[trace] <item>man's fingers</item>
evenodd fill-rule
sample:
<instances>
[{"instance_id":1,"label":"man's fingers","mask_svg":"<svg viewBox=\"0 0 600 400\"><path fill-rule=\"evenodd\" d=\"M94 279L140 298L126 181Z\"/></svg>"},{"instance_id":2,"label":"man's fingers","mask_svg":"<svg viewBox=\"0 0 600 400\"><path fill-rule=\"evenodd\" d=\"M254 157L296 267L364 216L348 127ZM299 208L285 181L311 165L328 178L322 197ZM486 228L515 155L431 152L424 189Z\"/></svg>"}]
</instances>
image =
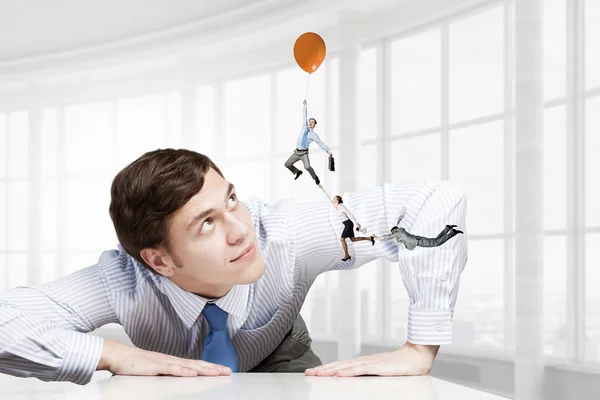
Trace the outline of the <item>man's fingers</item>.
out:
<instances>
[{"instance_id":1,"label":"man's fingers","mask_svg":"<svg viewBox=\"0 0 600 400\"><path fill-rule=\"evenodd\" d=\"M197 376L199 372L174 363L161 364L162 365L157 372L162 375L180 376L182 377Z\"/></svg>"}]
</instances>

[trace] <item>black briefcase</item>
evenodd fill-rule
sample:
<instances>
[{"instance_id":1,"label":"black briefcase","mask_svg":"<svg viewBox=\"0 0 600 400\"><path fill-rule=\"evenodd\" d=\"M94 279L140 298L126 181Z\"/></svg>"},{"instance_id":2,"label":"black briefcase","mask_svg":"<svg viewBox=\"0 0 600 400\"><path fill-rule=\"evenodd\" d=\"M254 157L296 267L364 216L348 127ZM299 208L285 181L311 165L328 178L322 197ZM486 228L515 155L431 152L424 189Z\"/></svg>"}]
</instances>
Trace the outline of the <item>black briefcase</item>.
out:
<instances>
[{"instance_id":1,"label":"black briefcase","mask_svg":"<svg viewBox=\"0 0 600 400\"><path fill-rule=\"evenodd\" d=\"M328 167L330 171L335 171L335 162L333 156L329 156L329 158Z\"/></svg>"}]
</instances>

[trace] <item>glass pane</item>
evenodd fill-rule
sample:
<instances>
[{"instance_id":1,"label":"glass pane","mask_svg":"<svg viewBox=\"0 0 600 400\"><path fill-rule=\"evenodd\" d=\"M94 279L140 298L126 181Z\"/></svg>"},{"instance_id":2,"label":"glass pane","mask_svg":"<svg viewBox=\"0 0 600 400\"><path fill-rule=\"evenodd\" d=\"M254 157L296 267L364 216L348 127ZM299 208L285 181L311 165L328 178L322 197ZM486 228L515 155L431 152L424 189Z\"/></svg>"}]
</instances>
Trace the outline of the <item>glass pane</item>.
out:
<instances>
[{"instance_id":1,"label":"glass pane","mask_svg":"<svg viewBox=\"0 0 600 400\"><path fill-rule=\"evenodd\" d=\"M57 165L58 127L58 110L54 108L43 110L41 133L41 160L40 164L42 177L56 177L57 173Z\"/></svg>"},{"instance_id":2,"label":"glass pane","mask_svg":"<svg viewBox=\"0 0 600 400\"><path fill-rule=\"evenodd\" d=\"M270 193L270 160L247 163L239 164L225 166L222 171L225 176L226 180L235 185L237 194L240 200L245 200L251 197L257 197L267 202L271 198ZM290 178L293 178L290 172Z\"/></svg>"},{"instance_id":3,"label":"glass pane","mask_svg":"<svg viewBox=\"0 0 600 400\"><path fill-rule=\"evenodd\" d=\"M197 98L197 115L196 126L198 138L197 142L198 146L196 150L208 156L212 159L216 156L216 149L213 140L215 137L214 127L215 117L213 86L203 86L198 89Z\"/></svg>"},{"instance_id":4,"label":"glass pane","mask_svg":"<svg viewBox=\"0 0 600 400\"><path fill-rule=\"evenodd\" d=\"M357 119L358 137L360 141L372 139L375 139L377 135L377 50L374 48L361 51L358 64L357 93L358 94L356 115Z\"/></svg>"},{"instance_id":5,"label":"glass pane","mask_svg":"<svg viewBox=\"0 0 600 400\"><path fill-rule=\"evenodd\" d=\"M467 266L462 274L453 325L453 346L464 348L475 346L489 347L499 349L503 348L505 339L504 330L504 271L505 267L504 256L504 239L495 239L493 240L470 240L469 245L469 257Z\"/></svg>"},{"instance_id":6,"label":"glass pane","mask_svg":"<svg viewBox=\"0 0 600 400\"><path fill-rule=\"evenodd\" d=\"M384 261L384 268L390 268L391 272L390 287L391 287L390 300L391 301L390 310L391 315L385 317L391 318L389 322L391 331L389 333L391 343L402 343L406 340L409 303L409 297L403 282L402 274L401 274L398 263L391 263L387 261Z\"/></svg>"},{"instance_id":7,"label":"glass pane","mask_svg":"<svg viewBox=\"0 0 600 400\"><path fill-rule=\"evenodd\" d=\"M57 279L56 268L56 253L43 253L42 258L42 264L40 268L40 283L43 284L50 282Z\"/></svg>"},{"instance_id":8,"label":"glass pane","mask_svg":"<svg viewBox=\"0 0 600 400\"><path fill-rule=\"evenodd\" d=\"M63 275L61 276L65 276L82 269L96 264L98 261L103 250L96 250L94 251L89 251L83 252L71 251L66 253L64 259L64 264L62 269Z\"/></svg>"},{"instance_id":9,"label":"glass pane","mask_svg":"<svg viewBox=\"0 0 600 400\"><path fill-rule=\"evenodd\" d=\"M585 152L585 176L586 196L585 200L586 208L586 226L591 227L600 227L600 207L597 206L600 204L600 156L599 158L600 150L600 97L595 97L586 101L586 119Z\"/></svg>"},{"instance_id":10,"label":"glass pane","mask_svg":"<svg viewBox=\"0 0 600 400\"><path fill-rule=\"evenodd\" d=\"M182 121L181 114L182 110L181 105L181 96L180 92L171 92L166 95L165 102L165 128L163 143L156 148L182 148Z\"/></svg>"},{"instance_id":11,"label":"glass pane","mask_svg":"<svg viewBox=\"0 0 600 400\"><path fill-rule=\"evenodd\" d=\"M545 248L544 259L544 349L546 354L556 357L566 357L566 342L567 338L566 325L566 290L567 272L566 241L565 236L551 236L545 237L544 244Z\"/></svg>"},{"instance_id":12,"label":"glass pane","mask_svg":"<svg viewBox=\"0 0 600 400\"><path fill-rule=\"evenodd\" d=\"M303 307L307 309L305 313L309 315L310 321L310 332L315 334L317 336L322 336L328 333L328 323L331 316L326 311L325 306L327 303L327 297L329 292L325 285L325 275L320 275L315 281L311 288L307 297L307 301Z\"/></svg>"},{"instance_id":13,"label":"glass pane","mask_svg":"<svg viewBox=\"0 0 600 400\"><path fill-rule=\"evenodd\" d=\"M224 86L224 91L222 123L226 141L225 146L226 158L239 158L268 155L270 151L270 98L270 75L262 75L240 80L227 82ZM303 98L299 98L300 106Z\"/></svg>"},{"instance_id":14,"label":"glass pane","mask_svg":"<svg viewBox=\"0 0 600 400\"><path fill-rule=\"evenodd\" d=\"M377 323L377 316L380 312L377 302L378 283L377 274L377 260L364 265L358 270L359 276L360 304L361 326L361 335L362 341L381 338L381 332Z\"/></svg>"},{"instance_id":15,"label":"glass pane","mask_svg":"<svg viewBox=\"0 0 600 400\"><path fill-rule=\"evenodd\" d=\"M66 144L66 172L70 175L102 174L110 170L110 166L112 159L112 152L114 144L114 122L112 116L112 104L108 102L69 106L64 109L64 124Z\"/></svg>"},{"instance_id":16,"label":"glass pane","mask_svg":"<svg viewBox=\"0 0 600 400\"><path fill-rule=\"evenodd\" d=\"M304 173L295 181L294 176L284 165L288 158L288 156L277 158L275 162L275 180L276 184L275 191L275 199L279 200L283 198L295 198L298 202L311 201L317 201L326 199L325 195L320 191L308 172L304 168L302 161L299 161L293 165ZM332 197L336 194L332 193L337 189L337 185L332 185L328 179L335 177L336 173L332 173L327 170L327 157L326 153L322 152L310 156L311 165L315 172L322 182L322 184Z\"/></svg>"},{"instance_id":17,"label":"glass pane","mask_svg":"<svg viewBox=\"0 0 600 400\"><path fill-rule=\"evenodd\" d=\"M585 24L586 34L585 39L586 81L586 86L588 89L600 87L600 26L597 21L600 21L600 3L596 0L587 0L585 4Z\"/></svg>"},{"instance_id":18,"label":"glass pane","mask_svg":"<svg viewBox=\"0 0 600 400\"><path fill-rule=\"evenodd\" d=\"M478 234L499 233L503 231L504 217L504 170L503 121L497 121L489 123L456 130L450 132L450 151L449 164L450 180L462 186L466 193L468 199L467 226L470 234Z\"/></svg>"},{"instance_id":19,"label":"glass pane","mask_svg":"<svg viewBox=\"0 0 600 400\"><path fill-rule=\"evenodd\" d=\"M297 137L302 131L303 102L306 91L309 75L299 68L294 68L282 70L277 73L277 94L276 111L277 115L276 136L276 149L278 153L291 153L296 146ZM307 99L307 110L308 118L315 118L318 122L314 130L318 134L322 141L329 145L331 136L328 129L329 123L324 121L330 117L326 115L325 100L325 83L326 71L317 70L310 78L309 89ZM268 133L269 129L269 120L265 120L261 125ZM321 150L311 146L316 152Z\"/></svg>"},{"instance_id":20,"label":"glass pane","mask_svg":"<svg viewBox=\"0 0 600 400\"><path fill-rule=\"evenodd\" d=\"M451 24L449 28L449 93L450 99L449 110L451 123L471 119L502 112L503 107L504 87L504 24L503 7L498 7Z\"/></svg>"},{"instance_id":21,"label":"glass pane","mask_svg":"<svg viewBox=\"0 0 600 400\"><path fill-rule=\"evenodd\" d=\"M358 162L356 166L358 189L363 189L372 187L377 185L380 183L377 179L377 163L378 165L377 149L375 143L370 145L364 145L359 147L358 154Z\"/></svg>"},{"instance_id":22,"label":"glass pane","mask_svg":"<svg viewBox=\"0 0 600 400\"><path fill-rule=\"evenodd\" d=\"M8 288L13 288L19 286L23 286L28 284L28 271L27 254L20 253L18 254L9 254L7 260L7 264Z\"/></svg>"},{"instance_id":23,"label":"glass pane","mask_svg":"<svg viewBox=\"0 0 600 400\"><path fill-rule=\"evenodd\" d=\"M118 242L108 211L110 202L110 181L93 179L67 179L66 184L66 192L65 203L66 217L63 225L65 242L65 247L70 250L83 250L99 248L114 248Z\"/></svg>"},{"instance_id":24,"label":"glass pane","mask_svg":"<svg viewBox=\"0 0 600 400\"><path fill-rule=\"evenodd\" d=\"M8 215L7 204L7 191L5 182L0 182L0 251L6 250L7 244L7 219ZM0 254L0 258L2 257ZM1 271L0 274L1 277Z\"/></svg>"},{"instance_id":25,"label":"glass pane","mask_svg":"<svg viewBox=\"0 0 600 400\"><path fill-rule=\"evenodd\" d=\"M26 250L28 245L28 222L29 218L28 213L28 194L27 181L8 182L8 222L7 226L8 232L8 249L13 251L18 250Z\"/></svg>"},{"instance_id":26,"label":"glass pane","mask_svg":"<svg viewBox=\"0 0 600 400\"><path fill-rule=\"evenodd\" d=\"M437 29L392 42L391 47L391 133L395 134L439 126L441 122L441 32L438 28Z\"/></svg>"},{"instance_id":27,"label":"glass pane","mask_svg":"<svg viewBox=\"0 0 600 400\"><path fill-rule=\"evenodd\" d=\"M46 180L42 183L41 206L41 219L40 223L42 246L42 250L56 250L58 241L57 234L57 183L53 180Z\"/></svg>"},{"instance_id":28,"label":"glass pane","mask_svg":"<svg viewBox=\"0 0 600 400\"><path fill-rule=\"evenodd\" d=\"M585 273L586 291L586 330L585 334L586 340L586 346L585 350L586 357L589 361L600 362L600 292L598 289L598 282L600 282L600 251L597 250L600 248L600 234L586 234L586 257L585 261L586 265Z\"/></svg>"},{"instance_id":29,"label":"glass pane","mask_svg":"<svg viewBox=\"0 0 600 400\"><path fill-rule=\"evenodd\" d=\"M6 254L0 252L0 293L6 291L8 288L7 276L6 259Z\"/></svg>"},{"instance_id":30,"label":"glass pane","mask_svg":"<svg viewBox=\"0 0 600 400\"><path fill-rule=\"evenodd\" d=\"M394 181L400 181L424 179L440 179L441 175L441 138L439 133L396 140L392 140L391 159L391 179Z\"/></svg>"},{"instance_id":31,"label":"glass pane","mask_svg":"<svg viewBox=\"0 0 600 400\"><path fill-rule=\"evenodd\" d=\"M566 229L566 145L566 113L565 106L560 106L549 109L545 111L544 155L544 197L545 219L545 229Z\"/></svg>"},{"instance_id":32,"label":"glass pane","mask_svg":"<svg viewBox=\"0 0 600 400\"><path fill-rule=\"evenodd\" d=\"M565 96L566 88L566 6L567 0L544 0L544 60L545 96L546 100L551 100L556 98Z\"/></svg>"},{"instance_id":33,"label":"glass pane","mask_svg":"<svg viewBox=\"0 0 600 400\"><path fill-rule=\"evenodd\" d=\"M9 114L8 119L8 177L17 178L22 178L27 177L28 173L28 112L16 112Z\"/></svg>"},{"instance_id":34,"label":"glass pane","mask_svg":"<svg viewBox=\"0 0 600 400\"><path fill-rule=\"evenodd\" d=\"M6 114L0 114L0 178L6 178L7 156L7 148L8 144L7 137L7 118Z\"/></svg>"},{"instance_id":35,"label":"glass pane","mask_svg":"<svg viewBox=\"0 0 600 400\"><path fill-rule=\"evenodd\" d=\"M165 100L164 95L159 94L143 97L125 99L118 101L118 124L116 148L118 156L118 166L124 166L130 163L148 151L152 151L165 146L168 139Z\"/></svg>"},{"instance_id":36,"label":"glass pane","mask_svg":"<svg viewBox=\"0 0 600 400\"><path fill-rule=\"evenodd\" d=\"M330 147L334 147L338 145L340 136L339 127L339 58L333 58L326 62L326 97L326 115L327 119L324 126L327 132L328 144Z\"/></svg>"}]
</instances>

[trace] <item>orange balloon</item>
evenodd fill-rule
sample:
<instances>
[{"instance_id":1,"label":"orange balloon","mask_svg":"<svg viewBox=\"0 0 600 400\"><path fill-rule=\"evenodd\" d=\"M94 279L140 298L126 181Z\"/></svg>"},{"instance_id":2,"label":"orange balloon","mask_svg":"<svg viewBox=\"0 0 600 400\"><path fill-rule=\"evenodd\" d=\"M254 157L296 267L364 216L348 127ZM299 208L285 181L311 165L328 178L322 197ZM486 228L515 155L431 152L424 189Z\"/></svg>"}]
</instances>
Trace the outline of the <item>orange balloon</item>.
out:
<instances>
[{"instance_id":1,"label":"orange balloon","mask_svg":"<svg viewBox=\"0 0 600 400\"><path fill-rule=\"evenodd\" d=\"M324 41L318 34L310 32L306 32L297 39L294 45L294 56L297 63L303 70L310 74L316 71L322 63L326 55L326 47Z\"/></svg>"}]
</instances>

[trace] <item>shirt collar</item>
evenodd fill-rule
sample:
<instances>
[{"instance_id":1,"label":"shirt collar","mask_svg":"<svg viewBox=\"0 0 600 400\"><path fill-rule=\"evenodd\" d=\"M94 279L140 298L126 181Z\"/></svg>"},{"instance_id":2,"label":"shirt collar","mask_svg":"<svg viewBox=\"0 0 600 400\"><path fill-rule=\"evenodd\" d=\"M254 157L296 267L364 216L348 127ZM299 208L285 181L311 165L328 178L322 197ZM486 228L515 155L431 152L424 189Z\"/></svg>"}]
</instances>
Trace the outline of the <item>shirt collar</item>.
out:
<instances>
[{"instance_id":1,"label":"shirt collar","mask_svg":"<svg viewBox=\"0 0 600 400\"><path fill-rule=\"evenodd\" d=\"M163 276L157 276L158 280L158 287L169 299L179 317L189 330L198 318L206 304L214 299L208 299L199 295L189 292L179 287L168 278ZM249 285L234 285L230 291L222 297L214 300L214 303L229 314L233 315L241 319L245 317L248 300L249 289Z\"/></svg>"}]
</instances>

